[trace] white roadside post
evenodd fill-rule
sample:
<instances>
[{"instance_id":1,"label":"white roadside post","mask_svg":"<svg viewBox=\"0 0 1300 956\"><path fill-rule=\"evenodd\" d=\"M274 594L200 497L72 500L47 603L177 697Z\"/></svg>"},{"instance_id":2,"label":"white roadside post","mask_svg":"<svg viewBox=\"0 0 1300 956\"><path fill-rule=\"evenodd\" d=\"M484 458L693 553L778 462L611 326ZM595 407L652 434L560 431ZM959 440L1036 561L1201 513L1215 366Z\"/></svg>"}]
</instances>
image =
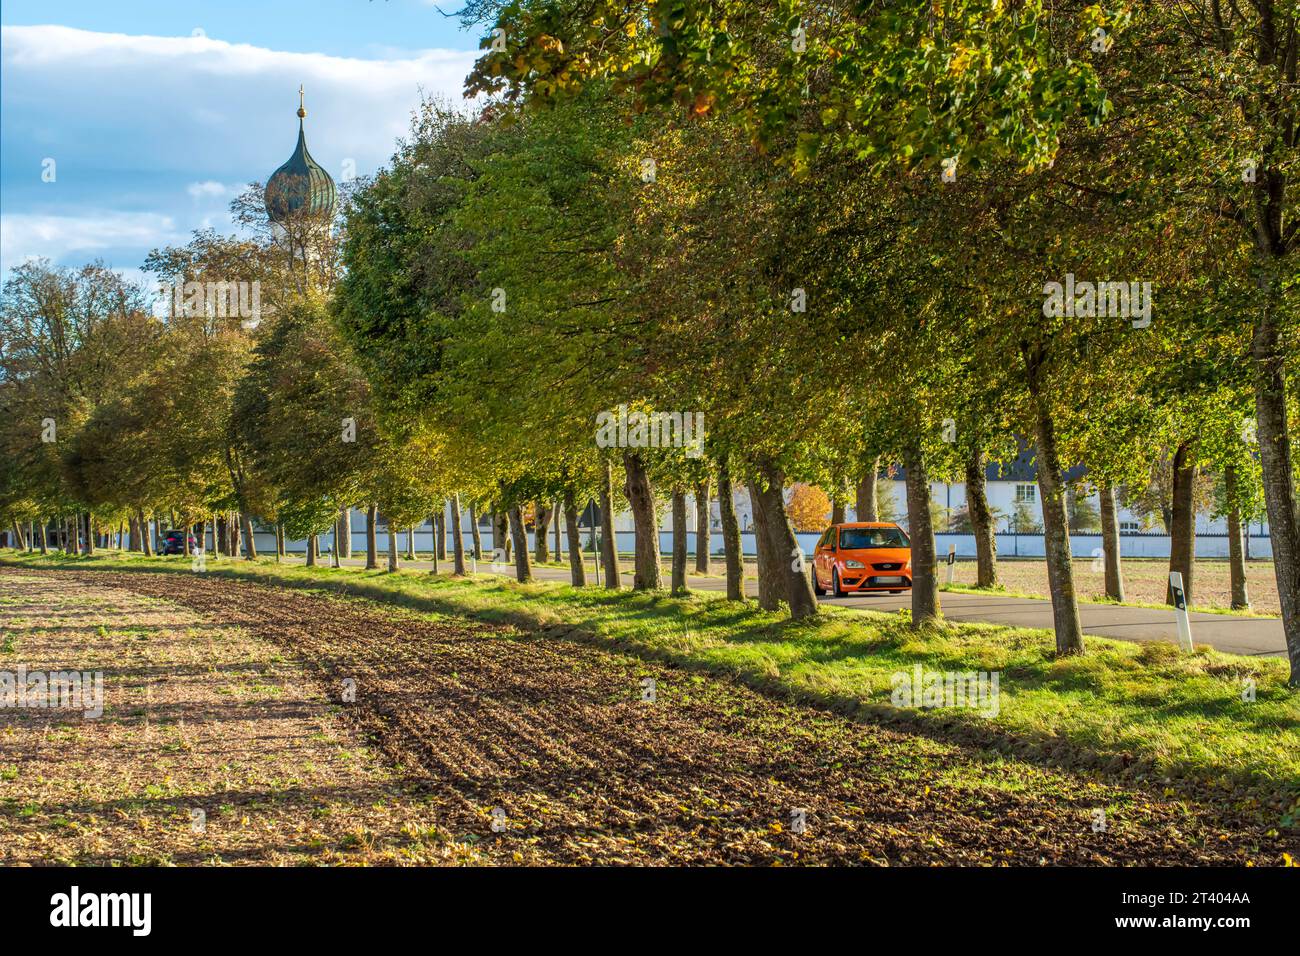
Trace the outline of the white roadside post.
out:
<instances>
[{"instance_id":1,"label":"white roadside post","mask_svg":"<svg viewBox=\"0 0 1300 956\"><path fill-rule=\"evenodd\" d=\"M1183 651L1190 653L1193 649L1189 617L1181 572L1171 571L1169 575L1169 582L1174 600L1175 614L1178 628L1179 644Z\"/></svg>"},{"instance_id":2,"label":"white roadside post","mask_svg":"<svg viewBox=\"0 0 1300 956\"><path fill-rule=\"evenodd\" d=\"M947 584L951 586L954 582L956 556L956 549L955 544L950 544L950 548L947 559Z\"/></svg>"}]
</instances>

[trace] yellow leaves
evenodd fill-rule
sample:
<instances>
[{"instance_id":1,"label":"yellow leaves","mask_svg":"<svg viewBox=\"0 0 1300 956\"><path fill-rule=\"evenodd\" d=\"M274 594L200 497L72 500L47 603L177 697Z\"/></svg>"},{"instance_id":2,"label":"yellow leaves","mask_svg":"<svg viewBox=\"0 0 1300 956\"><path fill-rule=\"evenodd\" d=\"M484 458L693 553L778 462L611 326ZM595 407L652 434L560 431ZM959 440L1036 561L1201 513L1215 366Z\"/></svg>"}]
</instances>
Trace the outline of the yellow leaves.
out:
<instances>
[{"instance_id":1,"label":"yellow leaves","mask_svg":"<svg viewBox=\"0 0 1300 956\"><path fill-rule=\"evenodd\" d=\"M1284 852L1282 855L1283 863L1283 867L1296 867L1297 864L1294 858L1288 853Z\"/></svg>"},{"instance_id":2,"label":"yellow leaves","mask_svg":"<svg viewBox=\"0 0 1300 956\"><path fill-rule=\"evenodd\" d=\"M638 30L638 26L635 19L629 19L625 25L623 31L626 36L634 38L637 34Z\"/></svg>"},{"instance_id":3,"label":"yellow leaves","mask_svg":"<svg viewBox=\"0 0 1300 956\"><path fill-rule=\"evenodd\" d=\"M692 115L697 116L701 116L709 112L716 100L716 96L712 92L702 91L696 95L691 110Z\"/></svg>"},{"instance_id":4,"label":"yellow leaves","mask_svg":"<svg viewBox=\"0 0 1300 956\"><path fill-rule=\"evenodd\" d=\"M784 826L779 822L774 822L768 825L771 833L778 834L784 832Z\"/></svg>"},{"instance_id":5,"label":"yellow leaves","mask_svg":"<svg viewBox=\"0 0 1300 956\"><path fill-rule=\"evenodd\" d=\"M964 72L970 65L978 51L974 48L963 43L958 43L949 62L949 72L953 74Z\"/></svg>"}]
</instances>

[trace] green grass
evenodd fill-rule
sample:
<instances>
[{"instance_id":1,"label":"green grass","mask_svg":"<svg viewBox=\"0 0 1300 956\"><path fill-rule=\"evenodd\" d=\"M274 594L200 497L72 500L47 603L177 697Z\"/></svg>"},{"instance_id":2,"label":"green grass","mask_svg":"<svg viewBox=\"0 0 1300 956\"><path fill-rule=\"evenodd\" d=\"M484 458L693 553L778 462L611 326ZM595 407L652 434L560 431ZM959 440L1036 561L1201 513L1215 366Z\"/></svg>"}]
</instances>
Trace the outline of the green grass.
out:
<instances>
[{"instance_id":1,"label":"green grass","mask_svg":"<svg viewBox=\"0 0 1300 956\"><path fill-rule=\"evenodd\" d=\"M329 569L227 560L208 564L208 574L321 590L395 604L420 614L473 616L551 635L592 641L686 668L726 675L768 692L879 720L902 722L937 736L1058 765L1103 768L1111 774L1205 792L1206 788L1241 789L1238 800L1259 800L1296 820L1300 793L1300 695L1286 687L1286 662L1233 655L1202 647L1184 656L1172 644L1119 642L1089 636L1086 656L1056 659L1051 632L989 624L947 623L916 632L905 616L831 607L809 622L704 594L682 598L543 583L520 585L500 577L455 578L417 570L390 574L353 568ZM896 708L891 702L891 677L918 664L928 671L1000 671L1000 712L989 720L970 710ZM4 554L0 562L23 566L190 572L188 560L116 555L87 559ZM1255 701L1243 701L1244 680L1255 681Z\"/></svg>"}]
</instances>

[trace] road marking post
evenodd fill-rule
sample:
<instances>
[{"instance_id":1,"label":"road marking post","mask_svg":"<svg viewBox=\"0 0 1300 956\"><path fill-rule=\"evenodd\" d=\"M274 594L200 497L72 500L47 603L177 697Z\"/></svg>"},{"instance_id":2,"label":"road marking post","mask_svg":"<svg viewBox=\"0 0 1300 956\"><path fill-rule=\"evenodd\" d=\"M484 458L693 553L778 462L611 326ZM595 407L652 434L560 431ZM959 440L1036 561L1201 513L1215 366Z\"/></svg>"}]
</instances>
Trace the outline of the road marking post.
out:
<instances>
[{"instance_id":1,"label":"road marking post","mask_svg":"<svg viewBox=\"0 0 1300 956\"><path fill-rule=\"evenodd\" d=\"M1180 647L1186 652L1190 653L1193 649L1189 617L1181 572L1171 571L1169 575L1169 583L1173 595Z\"/></svg>"},{"instance_id":2,"label":"road marking post","mask_svg":"<svg viewBox=\"0 0 1300 956\"><path fill-rule=\"evenodd\" d=\"M947 584L952 585L954 581L956 557L956 549L955 544L950 544L950 547L947 559Z\"/></svg>"}]
</instances>

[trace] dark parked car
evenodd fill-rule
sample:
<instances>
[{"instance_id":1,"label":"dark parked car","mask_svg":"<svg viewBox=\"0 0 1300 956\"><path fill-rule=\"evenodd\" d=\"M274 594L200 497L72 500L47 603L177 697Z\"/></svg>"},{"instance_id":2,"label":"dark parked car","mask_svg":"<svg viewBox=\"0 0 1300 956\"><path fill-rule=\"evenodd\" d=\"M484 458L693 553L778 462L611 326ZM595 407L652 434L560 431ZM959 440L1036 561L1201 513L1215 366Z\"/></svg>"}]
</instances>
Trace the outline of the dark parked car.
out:
<instances>
[{"instance_id":1,"label":"dark parked car","mask_svg":"<svg viewBox=\"0 0 1300 956\"><path fill-rule=\"evenodd\" d=\"M185 531L179 530L170 530L163 533L160 553L166 555L192 554L197 547L197 539L192 533L187 535Z\"/></svg>"}]
</instances>

